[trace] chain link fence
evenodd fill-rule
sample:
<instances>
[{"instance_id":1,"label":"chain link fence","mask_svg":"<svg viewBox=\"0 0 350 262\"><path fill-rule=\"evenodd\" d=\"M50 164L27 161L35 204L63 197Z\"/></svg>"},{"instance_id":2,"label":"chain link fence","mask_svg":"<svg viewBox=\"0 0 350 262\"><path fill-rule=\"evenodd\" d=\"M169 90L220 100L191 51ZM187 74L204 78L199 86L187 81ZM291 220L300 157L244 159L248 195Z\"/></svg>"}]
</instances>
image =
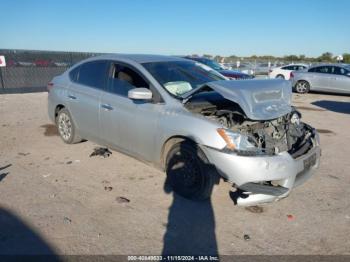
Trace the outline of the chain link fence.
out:
<instances>
[{"instance_id":1,"label":"chain link fence","mask_svg":"<svg viewBox=\"0 0 350 262\"><path fill-rule=\"evenodd\" d=\"M47 83L54 77L62 73L74 64L82 60L100 54L98 53L68 52L40 51L18 50L0 49L0 55L4 56L6 60L6 67L0 67L0 92L5 93L28 92L45 91Z\"/></svg>"},{"instance_id":2,"label":"chain link fence","mask_svg":"<svg viewBox=\"0 0 350 262\"><path fill-rule=\"evenodd\" d=\"M6 67L0 67L0 93L32 92L39 91L45 91L47 83L54 77L62 73L74 64L84 59L101 54L102 53L70 52L44 51L18 50L0 49L0 56L5 56L6 62ZM237 58L237 62L226 63L223 61L219 61L227 68L244 72L249 74L260 75L267 78L268 71L274 67L293 63L293 61L288 61L278 60L272 61L268 59L263 60L251 59L244 59Z\"/></svg>"}]
</instances>

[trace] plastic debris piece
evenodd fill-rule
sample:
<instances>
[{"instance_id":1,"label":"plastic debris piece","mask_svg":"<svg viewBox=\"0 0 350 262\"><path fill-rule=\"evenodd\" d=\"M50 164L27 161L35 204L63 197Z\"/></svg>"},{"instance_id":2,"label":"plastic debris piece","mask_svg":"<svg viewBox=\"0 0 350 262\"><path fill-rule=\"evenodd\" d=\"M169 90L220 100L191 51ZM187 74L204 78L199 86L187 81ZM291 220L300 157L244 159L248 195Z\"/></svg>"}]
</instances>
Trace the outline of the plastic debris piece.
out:
<instances>
[{"instance_id":1,"label":"plastic debris piece","mask_svg":"<svg viewBox=\"0 0 350 262\"><path fill-rule=\"evenodd\" d=\"M107 149L109 148L96 147L95 149L94 147L94 151L90 154L90 157L96 156L100 156L104 158L110 157L109 156L113 153Z\"/></svg>"},{"instance_id":2,"label":"plastic debris piece","mask_svg":"<svg viewBox=\"0 0 350 262\"><path fill-rule=\"evenodd\" d=\"M288 213L287 218L290 222L291 221L295 219L293 215L289 214Z\"/></svg>"},{"instance_id":3,"label":"plastic debris piece","mask_svg":"<svg viewBox=\"0 0 350 262\"><path fill-rule=\"evenodd\" d=\"M103 188L107 191L112 191L113 189L114 188L110 186L106 186Z\"/></svg>"},{"instance_id":4,"label":"plastic debris piece","mask_svg":"<svg viewBox=\"0 0 350 262\"><path fill-rule=\"evenodd\" d=\"M119 203L129 203L130 201L128 198L119 196L119 197L116 198L116 201Z\"/></svg>"}]
</instances>

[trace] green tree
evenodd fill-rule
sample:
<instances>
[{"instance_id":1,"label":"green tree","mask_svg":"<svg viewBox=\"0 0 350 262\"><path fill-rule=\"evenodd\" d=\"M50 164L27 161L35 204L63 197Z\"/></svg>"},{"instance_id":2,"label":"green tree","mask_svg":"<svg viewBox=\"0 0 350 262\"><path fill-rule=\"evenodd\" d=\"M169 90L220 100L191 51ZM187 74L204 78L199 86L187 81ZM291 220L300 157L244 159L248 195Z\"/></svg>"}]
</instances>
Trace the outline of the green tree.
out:
<instances>
[{"instance_id":1,"label":"green tree","mask_svg":"<svg viewBox=\"0 0 350 262\"><path fill-rule=\"evenodd\" d=\"M317 58L318 63L319 62L332 62L333 60L333 54L329 52L326 52L324 53L320 56Z\"/></svg>"},{"instance_id":2,"label":"green tree","mask_svg":"<svg viewBox=\"0 0 350 262\"><path fill-rule=\"evenodd\" d=\"M343 56L343 62L346 63L350 64L350 53L344 53Z\"/></svg>"},{"instance_id":3,"label":"green tree","mask_svg":"<svg viewBox=\"0 0 350 262\"><path fill-rule=\"evenodd\" d=\"M210 59L214 58L213 57L212 55L208 54L203 54L203 57Z\"/></svg>"}]
</instances>

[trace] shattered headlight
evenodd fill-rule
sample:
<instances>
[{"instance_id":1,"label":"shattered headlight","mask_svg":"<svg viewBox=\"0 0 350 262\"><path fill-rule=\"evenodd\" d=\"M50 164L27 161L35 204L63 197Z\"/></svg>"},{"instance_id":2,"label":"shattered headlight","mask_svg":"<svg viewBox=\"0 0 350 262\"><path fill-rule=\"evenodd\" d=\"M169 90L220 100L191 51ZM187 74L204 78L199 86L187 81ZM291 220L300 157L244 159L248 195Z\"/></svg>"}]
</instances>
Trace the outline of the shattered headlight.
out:
<instances>
[{"instance_id":1,"label":"shattered headlight","mask_svg":"<svg viewBox=\"0 0 350 262\"><path fill-rule=\"evenodd\" d=\"M251 154L249 153L256 154L260 154L264 152L261 149L257 147L250 141L248 137L239 133L231 131L227 129L222 128L218 128L220 129L217 129L218 134L223 138L226 143L226 148L232 151L236 151L241 153L244 154Z\"/></svg>"}]
</instances>

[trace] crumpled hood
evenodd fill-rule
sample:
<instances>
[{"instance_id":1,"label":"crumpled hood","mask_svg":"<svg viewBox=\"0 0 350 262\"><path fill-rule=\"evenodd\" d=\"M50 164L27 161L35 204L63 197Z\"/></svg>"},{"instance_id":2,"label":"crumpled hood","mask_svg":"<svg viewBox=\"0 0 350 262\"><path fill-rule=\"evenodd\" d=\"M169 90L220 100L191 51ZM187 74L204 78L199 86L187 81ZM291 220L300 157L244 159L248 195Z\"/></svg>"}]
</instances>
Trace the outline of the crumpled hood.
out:
<instances>
[{"instance_id":1,"label":"crumpled hood","mask_svg":"<svg viewBox=\"0 0 350 262\"><path fill-rule=\"evenodd\" d=\"M209 87L224 97L224 98L239 104L248 118L252 120L268 120L277 118L291 112L292 87L290 81L275 79L273 80L244 80L228 81L224 80L209 82L197 88L186 94L187 98L199 92L204 88Z\"/></svg>"}]
</instances>

